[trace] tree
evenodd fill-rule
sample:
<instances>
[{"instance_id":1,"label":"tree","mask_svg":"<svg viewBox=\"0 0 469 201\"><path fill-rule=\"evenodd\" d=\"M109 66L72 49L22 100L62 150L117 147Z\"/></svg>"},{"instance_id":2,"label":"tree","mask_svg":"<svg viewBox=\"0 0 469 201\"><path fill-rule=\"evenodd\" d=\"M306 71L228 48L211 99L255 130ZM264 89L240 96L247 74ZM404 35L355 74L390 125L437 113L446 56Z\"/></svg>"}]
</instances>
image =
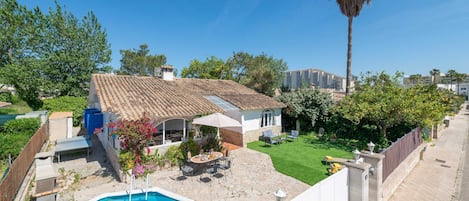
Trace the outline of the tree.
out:
<instances>
[{"instance_id":1,"label":"tree","mask_svg":"<svg viewBox=\"0 0 469 201\"><path fill-rule=\"evenodd\" d=\"M462 73L456 73L454 77L454 79L457 83L457 94L460 95L459 88L460 82L463 82L465 80L466 76L466 74Z\"/></svg>"},{"instance_id":2,"label":"tree","mask_svg":"<svg viewBox=\"0 0 469 201\"><path fill-rule=\"evenodd\" d=\"M212 56L203 61L199 61L195 59L191 61L189 67L184 67L182 70L181 77L186 78L190 78L213 79L229 79L229 71L223 60L218 58L214 56Z\"/></svg>"},{"instance_id":3,"label":"tree","mask_svg":"<svg viewBox=\"0 0 469 201\"><path fill-rule=\"evenodd\" d=\"M47 29L45 37L45 44L43 49L40 53L46 62L43 68L45 80L47 80L46 84L50 86L46 94L64 96L84 96L88 94L89 84L92 73L102 72L103 69L110 60L111 51L109 43L107 41L107 35L101 26L93 12L90 12L80 20L57 4L55 10L51 8L46 18L46 22Z\"/></svg>"},{"instance_id":4,"label":"tree","mask_svg":"<svg viewBox=\"0 0 469 201\"><path fill-rule=\"evenodd\" d=\"M15 0L0 0L0 79L5 84L13 85L22 99L35 109L39 108L41 104L40 97L68 95L81 96L88 94L89 84L91 73L103 71L103 65L109 62L111 53L106 37L106 33L101 27L95 15L91 12L80 20L57 4L54 9L50 9L48 14L43 14L38 7L30 11L24 6L19 5Z\"/></svg>"},{"instance_id":5,"label":"tree","mask_svg":"<svg viewBox=\"0 0 469 201\"><path fill-rule=\"evenodd\" d=\"M231 71L231 79L239 83L243 83L245 80L247 76L247 70L253 58L253 56L247 53L243 52L235 52L231 57L227 59L226 64Z\"/></svg>"},{"instance_id":6,"label":"tree","mask_svg":"<svg viewBox=\"0 0 469 201\"><path fill-rule=\"evenodd\" d=\"M266 54L262 54L252 58L247 69L246 78L240 83L246 86L257 91L257 92L265 94L269 96L274 96L276 89L280 88L282 81L283 72L288 69L287 64L281 59L276 59L271 56L267 56Z\"/></svg>"},{"instance_id":7,"label":"tree","mask_svg":"<svg viewBox=\"0 0 469 201\"><path fill-rule=\"evenodd\" d=\"M438 81L440 74L440 70L435 68L434 70L433 68L430 72L431 77L432 75L432 84L437 84L438 82Z\"/></svg>"},{"instance_id":8,"label":"tree","mask_svg":"<svg viewBox=\"0 0 469 201\"><path fill-rule=\"evenodd\" d=\"M324 122L330 114L332 110L333 106L333 102L331 97L329 94L320 92L318 89L310 89L304 88L296 91L283 93L278 98L278 100L286 104L287 106L283 111L285 115L292 117L296 120L296 129L299 130L300 128L300 119L311 122L311 128L315 127L317 122Z\"/></svg>"},{"instance_id":9,"label":"tree","mask_svg":"<svg viewBox=\"0 0 469 201\"><path fill-rule=\"evenodd\" d=\"M43 66L37 58L38 57L37 50L41 47L42 41L42 36L44 33L44 25L43 27L44 16L39 9L27 10L25 6L20 5L14 0L0 0L0 81L4 84L13 85L16 89L20 98L26 101L32 107L37 110L40 106L39 92L42 78L40 70L31 70L34 69L39 69Z\"/></svg>"},{"instance_id":10,"label":"tree","mask_svg":"<svg viewBox=\"0 0 469 201\"><path fill-rule=\"evenodd\" d=\"M364 4L368 4L372 1L370 0L336 0L336 1L339 6L341 13L347 17L348 17L348 39L347 58L346 79L346 95L350 95L351 75L352 49L352 26L353 18L358 16Z\"/></svg>"},{"instance_id":11,"label":"tree","mask_svg":"<svg viewBox=\"0 0 469 201\"><path fill-rule=\"evenodd\" d=\"M383 139L382 144L387 144L388 138L388 129L402 125L410 125L411 127L422 126L429 126L434 121L441 118L445 113L445 105L441 102L443 94L433 85L415 85L409 88L404 88L400 87L399 79L401 78L402 74L398 72L393 76L388 75L383 72L376 75L368 74L362 77L360 84L360 90L349 96L344 99L337 108L337 112L344 118L358 125L365 126L369 124L378 128L380 138Z\"/></svg>"},{"instance_id":12,"label":"tree","mask_svg":"<svg viewBox=\"0 0 469 201\"><path fill-rule=\"evenodd\" d=\"M215 79L224 79L233 80L248 87L266 95L273 96L275 89L280 88L283 72L288 68L286 63L281 59L276 59L271 56L267 56L266 54L255 56L242 52L233 53L233 56L229 58L224 62L220 59L213 56L204 61L192 60L189 67L183 67L181 75L183 77L192 78Z\"/></svg>"},{"instance_id":13,"label":"tree","mask_svg":"<svg viewBox=\"0 0 469 201\"><path fill-rule=\"evenodd\" d=\"M150 55L149 53L150 51L147 44L143 44L138 47L141 49L135 49L121 50L120 52L122 57L121 62L120 73L123 74L133 75L150 76L154 75L154 70L156 67L160 67L166 63L166 56L162 54L158 55Z\"/></svg>"},{"instance_id":14,"label":"tree","mask_svg":"<svg viewBox=\"0 0 469 201\"><path fill-rule=\"evenodd\" d=\"M450 71L449 69L446 76L449 76L450 78L450 88L452 91L453 80L455 76L457 73L455 70L451 69Z\"/></svg>"}]
</instances>

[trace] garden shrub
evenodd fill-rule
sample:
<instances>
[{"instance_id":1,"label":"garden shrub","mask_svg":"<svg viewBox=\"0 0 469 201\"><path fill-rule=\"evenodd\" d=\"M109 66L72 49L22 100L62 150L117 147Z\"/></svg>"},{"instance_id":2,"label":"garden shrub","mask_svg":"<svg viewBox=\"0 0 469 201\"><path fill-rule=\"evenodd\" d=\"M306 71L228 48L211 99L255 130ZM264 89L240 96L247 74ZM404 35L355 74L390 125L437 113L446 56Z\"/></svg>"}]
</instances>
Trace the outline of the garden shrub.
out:
<instances>
[{"instance_id":1,"label":"garden shrub","mask_svg":"<svg viewBox=\"0 0 469 201\"><path fill-rule=\"evenodd\" d=\"M187 159L187 154L189 150L192 154L193 155L198 154L200 150L200 146L192 139L187 140L189 141L184 142L183 141L179 147L181 151L184 158L185 159Z\"/></svg>"},{"instance_id":2,"label":"garden shrub","mask_svg":"<svg viewBox=\"0 0 469 201\"><path fill-rule=\"evenodd\" d=\"M165 160L170 162L170 166L176 165L178 161L179 160L184 158L184 157L179 147L177 146L171 146L166 152L164 155L164 158Z\"/></svg>"},{"instance_id":3,"label":"garden shrub","mask_svg":"<svg viewBox=\"0 0 469 201\"><path fill-rule=\"evenodd\" d=\"M87 101L86 97L85 97L60 96L62 97L58 97L51 99L47 99L43 101L43 105L41 109L50 111L50 113L53 112L63 112L72 111L73 113L73 125L75 126L79 126L82 118L83 118L84 109L86 108Z\"/></svg>"},{"instance_id":4,"label":"garden shrub","mask_svg":"<svg viewBox=\"0 0 469 201\"><path fill-rule=\"evenodd\" d=\"M3 127L3 132L1 133L5 135L21 134L26 136L29 137L33 136L35 132L39 129L41 123L39 118L25 118L21 119L17 119L11 120L5 123Z\"/></svg>"},{"instance_id":5,"label":"garden shrub","mask_svg":"<svg viewBox=\"0 0 469 201\"><path fill-rule=\"evenodd\" d=\"M17 157L29 140L30 138L31 137L23 134L13 134L11 135L0 135L0 159L6 159L10 154L13 158Z\"/></svg>"},{"instance_id":6,"label":"garden shrub","mask_svg":"<svg viewBox=\"0 0 469 201\"><path fill-rule=\"evenodd\" d=\"M10 92L1 92L0 95L0 101L7 102L14 104L18 103L20 100L18 96L16 95L14 95Z\"/></svg>"},{"instance_id":7,"label":"garden shrub","mask_svg":"<svg viewBox=\"0 0 469 201\"><path fill-rule=\"evenodd\" d=\"M207 151L211 149L213 149L215 151L219 151L219 152L223 150L223 146L221 145L220 140L215 137L212 137L207 139L207 142L203 147L204 150Z\"/></svg>"}]
</instances>

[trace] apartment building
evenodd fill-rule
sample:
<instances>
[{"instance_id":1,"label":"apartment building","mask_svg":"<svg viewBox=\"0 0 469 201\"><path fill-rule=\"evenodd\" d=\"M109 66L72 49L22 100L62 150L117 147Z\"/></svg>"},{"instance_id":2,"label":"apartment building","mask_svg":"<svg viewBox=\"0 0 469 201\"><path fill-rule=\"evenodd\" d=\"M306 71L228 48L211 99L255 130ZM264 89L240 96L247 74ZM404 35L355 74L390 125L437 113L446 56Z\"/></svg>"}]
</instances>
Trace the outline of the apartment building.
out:
<instances>
[{"instance_id":1,"label":"apartment building","mask_svg":"<svg viewBox=\"0 0 469 201\"><path fill-rule=\"evenodd\" d=\"M295 90L304 87L308 88L313 86L320 89L332 89L336 91L345 91L346 79L343 77L317 69L312 68L308 69L289 71L284 72L283 86L291 90Z\"/></svg>"}]
</instances>

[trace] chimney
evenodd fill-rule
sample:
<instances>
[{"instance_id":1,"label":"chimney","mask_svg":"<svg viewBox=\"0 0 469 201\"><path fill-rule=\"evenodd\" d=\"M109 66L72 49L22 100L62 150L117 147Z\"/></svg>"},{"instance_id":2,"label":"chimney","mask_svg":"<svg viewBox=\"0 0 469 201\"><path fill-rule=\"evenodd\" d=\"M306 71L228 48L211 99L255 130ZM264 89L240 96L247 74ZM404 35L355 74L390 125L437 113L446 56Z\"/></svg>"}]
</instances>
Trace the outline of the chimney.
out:
<instances>
[{"instance_id":1,"label":"chimney","mask_svg":"<svg viewBox=\"0 0 469 201\"><path fill-rule=\"evenodd\" d=\"M154 71L155 76L163 79L164 80L172 81L174 77L173 71L174 67L170 65L164 65L160 67L156 67Z\"/></svg>"}]
</instances>

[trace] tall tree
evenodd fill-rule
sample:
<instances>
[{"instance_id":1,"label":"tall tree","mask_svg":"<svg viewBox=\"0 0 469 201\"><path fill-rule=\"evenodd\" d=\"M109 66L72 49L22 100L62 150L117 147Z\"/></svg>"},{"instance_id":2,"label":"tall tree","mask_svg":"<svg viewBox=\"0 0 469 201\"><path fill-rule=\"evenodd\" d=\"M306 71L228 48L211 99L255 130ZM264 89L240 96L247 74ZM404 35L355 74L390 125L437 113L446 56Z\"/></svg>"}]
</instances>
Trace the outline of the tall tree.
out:
<instances>
[{"instance_id":1,"label":"tall tree","mask_svg":"<svg viewBox=\"0 0 469 201\"><path fill-rule=\"evenodd\" d=\"M466 77L466 74L462 73L456 73L454 77L454 78L457 83L457 94L460 95L459 87L460 83L464 81Z\"/></svg>"},{"instance_id":2,"label":"tall tree","mask_svg":"<svg viewBox=\"0 0 469 201\"><path fill-rule=\"evenodd\" d=\"M200 61L195 59L190 62L189 67L184 67L182 70L181 77L186 78L190 78L213 79L229 79L229 74L228 76L229 71L226 67L224 61L214 56L211 56L204 61Z\"/></svg>"},{"instance_id":3,"label":"tall tree","mask_svg":"<svg viewBox=\"0 0 469 201\"><path fill-rule=\"evenodd\" d=\"M283 72L288 68L286 63L281 59L276 59L265 54L254 56L250 54L242 52L233 53L233 56L227 59L226 62L218 58L214 57L207 58L206 61L192 60L189 67L183 67L181 75L183 77L213 79L226 79L233 80L248 87L266 95L273 96L275 89L280 88Z\"/></svg>"},{"instance_id":4,"label":"tall tree","mask_svg":"<svg viewBox=\"0 0 469 201\"><path fill-rule=\"evenodd\" d=\"M351 73L352 51L352 28L353 18L359 16L359 15L364 4L368 4L372 1L370 0L336 0L342 14L346 16L348 19L348 39L347 58L346 79L346 95L350 94L351 81L352 77Z\"/></svg>"},{"instance_id":5,"label":"tall tree","mask_svg":"<svg viewBox=\"0 0 469 201\"><path fill-rule=\"evenodd\" d=\"M102 71L105 63L109 63L111 52L106 37L106 33L101 27L95 15L91 12L80 20L57 4L54 9L50 8L48 14L43 14L38 7L30 11L24 6L20 5L14 0L0 0L0 78L3 83L13 85L21 98L34 108L40 107L40 97L49 96L66 95L79 96L86 95L89 88L88 84L92 73Z\"/></svg>"},{"instance_id":6,"label":"tall tree","mask_svg":"<svg viewBox=\"0 0 469 201\"><path fill-rule=\"evenodd\" d=\"M450 69L449 71L448 69L447 75L445 76L450 77L450 89L452 90L453 81L455 76L457 73L454 69Z\"/></svg>"},{"instance_id":7,"label":"tall tree","mask_svg":"<svg viewBox=\"0 0 469 201\"><path fill-rule=\"evenodd\" d=\"M416 85L409 88L401 88L399 80L401 77L401 73L397 73L393 76L382 73L377 75L368 75L363 77L360 86L360 90L351 95L346 97L338 106L337 111L345 118L356 124L369 124L375 126L379 131L381 137L386 141L387 139L388 129L398 125L407 124L414 126L429 126L436 119L441 119L444 114L445 107L441 102L441 94L434 85Z\"/></svg>"},{"instance_id":8,"label":"tall tree","mask_svg":"<svg viewBox=\"0 0 469 201\"><path fill-rule=\"evenodd\" d=\"M41 103L39 97L39 93L43 79L41 76L42 61L38 59L38 50L42 47L44 31L45 30L44 21L45 16L41 13L39 9L29 10L24 6L20 5L14 0L0 0L0 81L4 84L13 85L16 89L19 96L34 108L39 108Z\"/></svg>"},{"instance_id":9,"label":"tall tree","mask_svg":"<svg viewBox=\"0 0 469 201\"><path fill-rule=\"evenodd\" d=\"M312 89L302 88L297 91L282 93L277 99L287 105L287 107L283 109L283 113L295 119L296 121L296 129L300 131L300 119L304 120L311 123L311 128L314 128L317 122L324 122L330 114L333 108L333 101L330 94L320 92L318 89Z\"/></svg>"},{"instance_id":10,"label":"tall tree","mask_svg":"<svg viewBox=\"0 0 469 201\"><path fill-rule=\"evenodd\" d=\"M48 93L54 95L83 96L88 94L89 82L91 78L91 74L103 71L110 60L111 51L109 43L107 41L107 35L101 26L93 12L90 12L80 20L57 4L55 10L50 8L46 19L47 21L46 43L42 52L46 64L44 67L45 75L47 82L51 87Z\"/></svg>"},{"instance_id":11,"label":"tall tree","mask_svg":"<svg viewBox=\"0 0 469 201\"><path fill-rule=\"evenodd\" d=\"M271 56L267 56L266 54L262 54L257 56L252 57L248 63L246 71L246 78L240 83L246 86L257 91L257 92L265 94L269 96L273 96L276 89L280 89L283 72L288 69L287 64L281 59L276 59Z\"/></svg>"},{"instance_id":12,"label":"tall tree","mask_svg":"<svg viewBox=\"0 0 469 201\"><path fill-rule=\"evenodd\" d=\"M437 84L438 82L438 80L440 76L440 70L435 68L430 71L430 75L432 76L432 84Z\"/></svg>"},{"instance_id":13,"label":"tall tree","mask_svg":"<svg viewBox=\"0 0 469 201\"><path fill-rule=\"evenodd\" d=\"M119 73L123 74L136 75L142 75L146 76L150 75L154 75L154 70L156 67L160 67L166 63L166 56L162 54L158 55L150 55L149 53L150 51L147 44L143 44L139 46L139 49L135 49L121 50L120 52L122 57L121 61L121 65Z\"/></svg>"}]
</instances>

